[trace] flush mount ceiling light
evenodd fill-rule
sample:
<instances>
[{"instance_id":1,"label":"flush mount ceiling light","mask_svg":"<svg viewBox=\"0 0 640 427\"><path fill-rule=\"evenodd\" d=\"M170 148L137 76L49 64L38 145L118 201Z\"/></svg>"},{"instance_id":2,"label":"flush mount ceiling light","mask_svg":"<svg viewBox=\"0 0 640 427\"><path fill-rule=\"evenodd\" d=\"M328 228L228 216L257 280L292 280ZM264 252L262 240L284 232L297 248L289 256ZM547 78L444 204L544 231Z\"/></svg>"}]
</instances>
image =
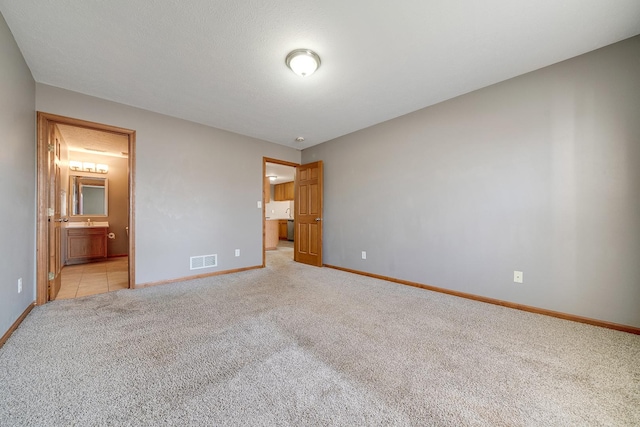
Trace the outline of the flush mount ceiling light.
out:
<instances>
[{"instance_id":1,"label":"flush mount ceiling light","mask_svg":"<svg viewBox=\"0 0 640 427\"><path fill-rule=\"evenodd\" d=\"M294 140L297 142L301 143L305 141L305 138L300 136L301 137L298 137Z\"/></svg>"},{"instance_id":2,"label":"flush mount ceiling light","mask_svg":"<svg viewBox=\"0 0 640 427\"><path fill-rule=\"evenodd\" d=\"M270 181L273 181L278 178L277 177L276 175L270 175L266 177L269 178Z\"/></svg>"},{"instance_id":3,"label":"flush mount ceiling light","mask_svg":"<svg viewBox=\"0 0 640 427\"><path fill-rule=\"evenodd\" d=\"M308 49L296 49L288 54L285 60L287 66L295 73L303 77L313 74L321 64L320 57L314 52Z\"/></svg>"}]
</instances>

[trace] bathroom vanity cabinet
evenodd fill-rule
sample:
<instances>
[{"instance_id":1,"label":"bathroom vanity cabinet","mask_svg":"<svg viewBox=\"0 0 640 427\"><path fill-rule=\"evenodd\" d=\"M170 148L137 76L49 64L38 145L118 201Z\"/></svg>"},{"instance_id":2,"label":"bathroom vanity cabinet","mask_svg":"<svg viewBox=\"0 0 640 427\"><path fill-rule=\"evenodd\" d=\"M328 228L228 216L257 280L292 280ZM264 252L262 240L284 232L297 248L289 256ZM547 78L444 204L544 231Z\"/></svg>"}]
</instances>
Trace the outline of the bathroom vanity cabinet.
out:
<instances>
[{"instance_id":1,"label":"bathroom vanity cabinet","mask_svg":"<svg viewBox=\"0 0 640 427\"><path fill-rule=\"evenodd\" d=\"M107 237L108 227L88 227L82 228L70 228L66 229L66 254L65 265L79 264L94 261L103 260L107 258Z\"/></svg>"}]
</instances>

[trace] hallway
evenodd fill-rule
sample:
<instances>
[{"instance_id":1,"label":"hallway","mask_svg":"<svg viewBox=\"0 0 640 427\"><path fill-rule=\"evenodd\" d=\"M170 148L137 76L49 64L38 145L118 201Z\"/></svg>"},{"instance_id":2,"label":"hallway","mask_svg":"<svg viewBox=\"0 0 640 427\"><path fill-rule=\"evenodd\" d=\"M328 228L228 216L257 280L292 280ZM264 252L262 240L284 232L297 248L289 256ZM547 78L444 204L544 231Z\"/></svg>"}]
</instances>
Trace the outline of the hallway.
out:
<instances>
[{"instance_id":1,"label":"hallway","mask_svg":"<svg viewBox=\"0 0 640 427\"><path fill-rule=\"evenodd\" d=\"M116 290L128 288L128 257L110 258L106 261L75 265L65 266L62 271L62 281L60 290L55 300L70 299L78 297L110 292Z\"/></svg>"}]
</instances>

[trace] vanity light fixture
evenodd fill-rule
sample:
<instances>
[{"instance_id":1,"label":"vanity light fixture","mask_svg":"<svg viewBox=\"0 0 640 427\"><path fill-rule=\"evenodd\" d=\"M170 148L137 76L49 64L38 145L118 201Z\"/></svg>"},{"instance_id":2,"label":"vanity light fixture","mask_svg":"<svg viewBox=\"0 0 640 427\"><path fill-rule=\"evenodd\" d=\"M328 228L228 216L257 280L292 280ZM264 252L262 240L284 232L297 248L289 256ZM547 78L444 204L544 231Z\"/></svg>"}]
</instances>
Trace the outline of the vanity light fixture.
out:
<instances>
[{"instance_id":1,"label":"vanity light fixture","mask_svg":"<svg viewBox=\"0 0 640 427\"><path fill-rule=\"evenodd\" d=\"M297 49L287 54L285 61L286 65L296 74L303 77L311 76L319 67L321 63L320 57L316 53L309 49Z\"/></svg>"},{"instance_id":2,"label":"vanity light fixture","mask_svg":"<svg viewBox=\"0 0 640 427\"><path fill-rule=\"evenodd\" d=\"M75 161L69 161L69 169L75 171L81 171L83 166L82 163L83 162Z\"/></svg>"},{"instance_id":3,"label":"vanity light fixture","mask_svg":"<svg viewBox=\"0 0 640 427\"><path fill-rule=\"evenodd\" d=\"M96 164L92 162L83 162L71 160L69 162L69 169L73 171L93 172L98 173L104 174L108 173L108 165L104 164Z\"/></svg>"}]
</instances>

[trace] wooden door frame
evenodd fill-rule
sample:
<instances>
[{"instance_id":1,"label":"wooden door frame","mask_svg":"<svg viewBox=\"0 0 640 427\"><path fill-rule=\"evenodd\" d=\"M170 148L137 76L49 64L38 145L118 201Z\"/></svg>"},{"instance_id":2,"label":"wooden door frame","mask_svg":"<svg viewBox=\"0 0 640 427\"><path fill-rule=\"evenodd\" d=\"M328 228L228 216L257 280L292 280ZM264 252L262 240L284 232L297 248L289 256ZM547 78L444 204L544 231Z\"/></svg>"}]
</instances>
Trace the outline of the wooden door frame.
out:
<instances>
[{"instance_id":1,"label":"wooden door frame","mask_svg":"<svg viewBox=\"0 0 640 427\"><path fill-rule=\"evenodd\" d=\"M128 161L129 217L128 221L129 229L129 288L135 288L135 165L135 153L136 131L128 129L37 111L37 214L36 237L36 304L41 305L48 302L48 217L47 212L48 202L49 179L47 174L48 142L51 127L57 124L67 125L117 134L128 137Z\"/></svg>"},{"instance_id":2,"label":"wooden door frame","mask_svg":"<svg viewBox=\"0 0 640 427\"><path fill-rule=\"evenodd\" d=\"M266 267L266 210L266 204L265 202L266 198L264 181L266 178L266 164L270 163L293 167L294 168L300 166L300 164L292 162L265 157L263 157L262 184L263 191L262 206L262 253L263 257L262 264L262 268ZM294 175L294 184L297 180L297 177Z\"/></svg>"}]
</instances>

